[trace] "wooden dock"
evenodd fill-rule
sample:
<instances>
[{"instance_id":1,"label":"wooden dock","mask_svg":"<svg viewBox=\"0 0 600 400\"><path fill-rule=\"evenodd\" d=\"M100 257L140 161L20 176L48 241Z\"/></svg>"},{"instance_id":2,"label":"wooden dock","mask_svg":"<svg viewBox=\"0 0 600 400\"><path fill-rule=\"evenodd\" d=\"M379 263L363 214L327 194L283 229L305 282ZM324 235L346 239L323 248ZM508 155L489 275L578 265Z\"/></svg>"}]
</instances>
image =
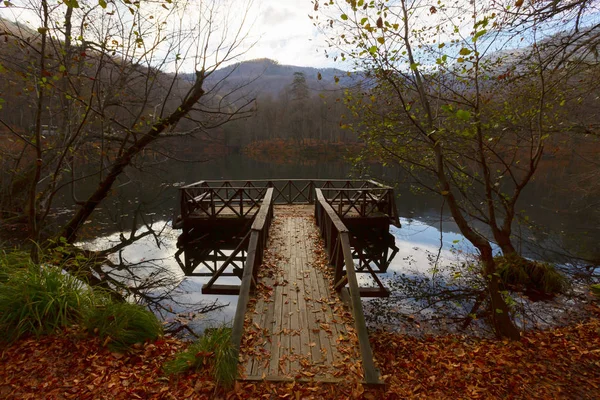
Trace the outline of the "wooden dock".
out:
<instances>
[{"instance_id":1,"label":"wooden dock","mask_svg":"<svg viewBox=\"0 0 600 400\"><path fill-rule=\"evenodd\" d=\"M389 292L376 275L384 271L397 250L392 240L386 239L390 224L399 225L392 189L373 181L325 180L252 181L204 181L180 188L180 215L174 219L174 226L184 230L179 241L178 261L188 276L211 276L203 288L203 293L239 294L232 332L232 343L239 355L240 366L238 379L255 380L311 380L331 382L353 376L373 385L382 383L374 364L362 308L361 296L387 296ZM190 248L186 243L227 243L227 250ZM241 280L240 285L221 285L215 282L222 276L238 276ZM368 274L376 286L359 287L356 272ZM377 239L363 246L358 238L364 235L364 231L375 231ZM374 255L380 246L373 242L385 243L383 256ZM209 272L195 272L204 264ZM185 263L179 259L181 252L185 255ZM393 250L388 256L388 245ZM215 255L208 263L209 254ZM353 227L353 234L346 224Z\"/></svg>"},{"instance_id":2,"label":"wooden dock","mask_svg":"<svg viewBox=\"0 0 600 400\"><path fill-rule=\"evenodd\" d=\"M362 371L358 343L353 326L352 316L333 289L327 259L313 215L313 206L275 206L273 223L266 254L258 274L257 287L251 298L245 321L245 327L241 350L245 374L244 378L250 380L313 379L321 381L333 381L346 376L351 370L358 376Z\"/></svg>"}]
</instances>

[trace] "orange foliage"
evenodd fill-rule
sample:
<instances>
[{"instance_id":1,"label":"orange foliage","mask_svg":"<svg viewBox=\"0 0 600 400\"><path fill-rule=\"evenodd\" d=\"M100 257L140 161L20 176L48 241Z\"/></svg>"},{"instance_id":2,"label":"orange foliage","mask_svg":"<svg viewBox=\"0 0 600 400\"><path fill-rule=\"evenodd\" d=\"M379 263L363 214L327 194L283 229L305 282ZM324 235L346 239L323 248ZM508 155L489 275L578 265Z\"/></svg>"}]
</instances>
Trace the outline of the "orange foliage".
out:
<instances>
[{"instance_id":1,"label":"orange foliage","mask_svg":"<svg viewBox=\"0 0 600 400\"><path fill-rule=\"evenodd\" d=\"M378 332L371 335L375 356L387 385L385 389L369 389L356 382L345 381L339 384L322 384L311 382L270 383L266 382L238 382L230 392L218 389L207 371L186 374L178 380L167 380L161 377L161 365L186 345L179 340L168 338L144 345L126 355L110 353L98 340L71 329L58 336L25 339L3 349L0 367L0 397L10 399L180 399L334 399L393 399L416 398L430 399L485 398L549 398L597 399L600 392L600 324L597 317L585 323L543 331L527 332L519 343L476 339L454 336L415 338L398 334Z\"/></svg>"}]
</instances>

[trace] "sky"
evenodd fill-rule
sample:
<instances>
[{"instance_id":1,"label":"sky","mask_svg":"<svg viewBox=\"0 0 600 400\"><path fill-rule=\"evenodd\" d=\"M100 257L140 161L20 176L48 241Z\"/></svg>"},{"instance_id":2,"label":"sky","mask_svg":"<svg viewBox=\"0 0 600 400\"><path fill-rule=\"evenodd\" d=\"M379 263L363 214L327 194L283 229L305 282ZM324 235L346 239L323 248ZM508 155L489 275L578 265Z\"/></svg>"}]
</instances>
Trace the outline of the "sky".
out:
<instances>
[{"instance_id":1,"label":"sky","mask_svg":"<svg viewBox=\"0 0 600 400\"><path fill-rule=\"evenodd\" d=\"M181 4L186 3L191 5L182 14L187 21L187 27L195 31L199 25L194 22L198 19L200 4L217 4L220 12L227 15L229 23L225 24L233 29L238 25L243 13L245 3L251 1L249 20L246 25L249 29L249 43L256 42L254 46L250 48L241 56L222 65L259 58L269 58L285 65L307 66L321 68L332 67L348 70L354 69L350 62L344 64L324 55L327 48L326 39L313 24L308 15L314 14L312 0L178 0ZM3 6L4 2L0 0L0 16L13 20L16 19L22 22L30 21L33 31L40 27L40 20L34 13L23 8L39 8L40 0L9 0L16 6L7 8ZM143 3L150 7L154 4L157 10L164 12L159 5L173 4L168 0ZM427 7L421 20L430 24L434 23L435 16L430 15ZM105 0L109 5L106 11L110 10L112 4L119 4L123 7L127 6L123 0ZM189 72L193 71L195 64L193 59L188 59L183 69ZM50 5L57 6L59 10L65 7L60 0L47 0ZM78 0L82 4L98 5L97 0ZM171 53L171 59L175 60L175 54L182 53L186 50L179 48ZM162 53L158 53L158 60L162 59L172 51L166 50ZM467 38L472 27L467 24L465 34ZM175 63L164 68L168 71L173 70ZM444 38L437 38L440 43ZM171 27L176 30L177 24Z\"/></svg>"},{"instance_id":2,"label":"sky","mask_svg":"<svg viewBox=\"0 0 600 400\"><path fill-rule=\"evenodd\" d=\"M237 61L242 61L259 58L271 58L282 64L317 67L344 67L330 59L326 58L323 51L326 46L324 38L320 35L309 16L313 11L313 5L310 0L255 0L251 9L250 21L252 24L250 32L250 42L257 42L252 48ZM34 30L39 27L39 18L30 11L24 10L21 6L28 7L40 0L10 0L16 7L7 8L0 6L0 16L12 20L16 19L20 22L29 22ZM233 18L241 17L243 5L247 0L217 0L217 3L230 3L229 12L233 14ZM49 4L57 4L59 0L49 0ZM92 4L95 0L87 0Z\"/></svg>"},{"instance_id":3,"label":"sky","mask_svg":"<svg viewBox=\"0 0 600 400\"><path fill-rule=\"evenodd\" d=\"M256 20L255 28L261 35L259 42L248 54L248 58L272 58L283 64L317 67L340 67L333 60L327 59L323 51L325 47L324 38L320 36L312 21L308 16L314 11L310 0L264 0L259 2L260 14Z\"/></svg>"}]
</instances>

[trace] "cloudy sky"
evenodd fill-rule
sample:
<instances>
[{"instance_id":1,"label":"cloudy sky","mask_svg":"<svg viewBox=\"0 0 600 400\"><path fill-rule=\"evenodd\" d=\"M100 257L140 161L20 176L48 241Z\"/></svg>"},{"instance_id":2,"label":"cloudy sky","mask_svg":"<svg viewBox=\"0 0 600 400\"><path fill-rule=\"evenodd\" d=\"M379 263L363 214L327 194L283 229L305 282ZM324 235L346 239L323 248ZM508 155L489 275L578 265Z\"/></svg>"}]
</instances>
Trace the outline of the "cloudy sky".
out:
<instances>
[{"instance_id":1,"label":"cloudy sky","mask_svg":"<svg viewBox=\"0 0 600 400\"><path fill-rule=\"evenodd\" d=\"M254 0L249 17L253 24L251 31L251 39L258 42L242 59L270 58L284 64L319 67L341 67L332 60L326 58L323 49L327 46L308 16L313 12L313 5L310 0ZM16 19L23 23L29 22L35 30L39 24L39 18L27 8L37 8L34 3L39 0L11 0L15 6L8 9L0 6L0 16L13 20ZM248 0L225 0L216 3L227 4L231 14L242 14L243 6ZM52 0L48 2L52 5L57 4L59 0Z\"/></svg>"},{"instance_id":2,"label":"cloudy sky","mask_svg":"<svg viewBox=\"0 0 600 400\"><path fill-rule=\"evenodd\" d=\"M287 64L318 67L335 65L332 60L327 59L322 51L325 45L323 38L319 35L308 15L314 11L310 0L263 0L258 2L259 13L254 26L256 33L260 35L259 43L248 54L249 58L272 58L283 64Z\"/></svg>"}]
</instances>

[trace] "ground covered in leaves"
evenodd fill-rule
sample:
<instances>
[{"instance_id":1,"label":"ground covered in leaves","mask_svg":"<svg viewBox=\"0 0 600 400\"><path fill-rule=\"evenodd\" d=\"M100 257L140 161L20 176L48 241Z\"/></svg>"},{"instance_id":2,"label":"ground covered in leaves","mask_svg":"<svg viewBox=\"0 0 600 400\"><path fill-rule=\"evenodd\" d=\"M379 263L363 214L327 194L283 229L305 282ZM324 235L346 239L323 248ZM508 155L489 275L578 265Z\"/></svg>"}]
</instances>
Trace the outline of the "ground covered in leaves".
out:
<instances>
[{"instance_id":1,"label":"ground covered in leaves","mask_svg":"<svg viewBox=\"0 0 600 400\"><path fill-rule=\"evenodd\" d=\"M98 339L89 337L76 329L69 330L58 336L25 339L1 348L0 373L0 398L15 399L298 399L310 398L321 399L485 398L600 399L600 323L596 306L595 317L582 324L523 334L521 342L508 342L448 336L416 338L377 331L370 336L375 356L386 384L386 389L370 389L362 387L359 382L346 382L342 384L239 382L230 390L218 389L206 371L186 374L177 379L166 379L161 366L186 344L169 337L139 347L128 354L111 353Z\"/></svg>"}]
</instances>

